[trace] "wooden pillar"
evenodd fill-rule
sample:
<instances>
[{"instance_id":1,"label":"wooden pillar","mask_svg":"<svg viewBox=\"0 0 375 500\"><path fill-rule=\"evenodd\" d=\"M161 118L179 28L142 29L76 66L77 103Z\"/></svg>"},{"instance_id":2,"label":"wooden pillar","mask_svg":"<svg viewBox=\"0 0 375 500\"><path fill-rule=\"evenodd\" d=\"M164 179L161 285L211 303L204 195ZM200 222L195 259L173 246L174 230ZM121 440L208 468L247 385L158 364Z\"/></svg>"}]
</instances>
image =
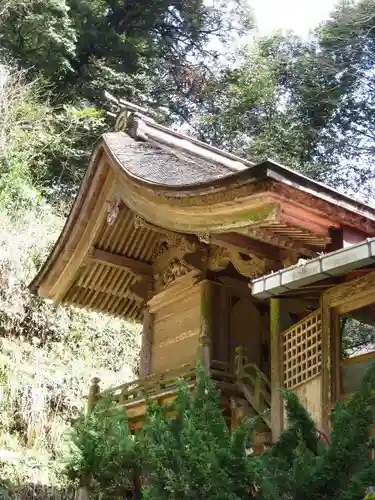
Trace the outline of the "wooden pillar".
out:
<instances>
[{"instance_id":1,"label":"wooden pillar","mask_svg":"<svg viewBox=\"0 0 375 500\"><path fill-rule=\"evenodd\" d=\"M271 364L271 413L272 441L275 442L279 439L280 434L283 429L283 417L284 407L282 397L280 391L282 387L282 368L283 370L282 360L281 327L281 299L277 298L270 298L270 342Z\"/></svg>"},{"instance_id":2,"label":"wooden pillar","mask_svg":"<svg viewBox=\"0 0 375 500\"><path fill-rule=\"evenodd\" d=\"M140 360L140 377L145 377L151 374L151 367L152 345L153 321L153 314L151 314L148 307L145 307L144 311L143 320L142 343L141 347Z\"/></svg>"},{"instance_id":3,"label":"wooden pillar","mask_svg":"<svg viewBox=\"0 0 375 500\"><path fill-rule=\"evenodd\" d=\"M329 304L324 295L323 296L320 306L321 307L322 345L322 355L321 378L322 382L321 386L322 390L321 395L321 429L326 435L330 435L330 417L331 395L331 348L332 330L334 326L335 317L333 319ZM336 315L336 322L340 321ZM340 327L338 323L336 327ZM340 345L338 347L340 350Z\"/></svg>"},{"instance_id":4,"label":"wooden pillar","mask_svg":"<svg viewBox=\"0 0 375 500\"><path fill-rule=\"evenodd\" d=\"M211 347L213 335L213 287L214 285L212 281L204 280L201 285L200 317L200 345L199 356L207 373L209 373L211 365Z\"/></svg>"}]
</instances>

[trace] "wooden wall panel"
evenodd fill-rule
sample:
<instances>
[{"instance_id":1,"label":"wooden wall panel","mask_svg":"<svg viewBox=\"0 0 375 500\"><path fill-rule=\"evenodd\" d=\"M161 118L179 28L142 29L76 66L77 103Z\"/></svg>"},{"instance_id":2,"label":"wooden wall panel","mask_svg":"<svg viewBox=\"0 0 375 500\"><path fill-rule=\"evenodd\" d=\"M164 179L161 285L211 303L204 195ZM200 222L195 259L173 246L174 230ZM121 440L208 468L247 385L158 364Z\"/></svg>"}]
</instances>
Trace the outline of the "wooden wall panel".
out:
<instances>
[{"instance_id":1,"label":"wooden wall panel","mask_svg":"<svg viewBox=\"0 0 375 500\"><path fill-rule=\"evenodd\" d=\"M234 362L235 350L237 346L244 346L247 350L247 355L249 362L255 363L259 368L261 365L261 317L260 312L250 298L240 298L232 297L232 305L230 313L230 339L231 361Z\"/></svg>"},{"instance_id":2,"label":"wooden wall panel","mask_svg":"<svg viewBox=\"0 0 375 500\"><path fill-rule=\"evenodd\" d=\"M295 388L293 392L297 394L301 403L309 413L312 418L317 426L318 430L322 430L322 379L321 375L319 375L312 379L311 379ZM287 426L287 419L285 414L284 422L285 422Z\"/></svg>"},{"instance_id":3,"label":"wooden wall panel","mask_svg":"<svg viewBox=\"0 0 375 500\"><path fill-rule=\"evenodd\" d=\"M159 373L174 368L189 362L193 362L196 358L199 343L200 327L200 287L196 286L193 291L188 294L184 300L179 300L168 304L155 312L153 330L151 373Z\"/></svg>"},{"instance_id":4,"label":"wooden wall panel","mask_svg":"<svg viewBox=\"0 0 375 500\"><path fill-rule=\"evenodd\" d=\"M230 348L229 339L229 295L226 287L217 283L214 283L214 306L213 328L212 351L212 360L219 361L225 363L229 363L229 352Z\"/></svg>"}]
</instances>

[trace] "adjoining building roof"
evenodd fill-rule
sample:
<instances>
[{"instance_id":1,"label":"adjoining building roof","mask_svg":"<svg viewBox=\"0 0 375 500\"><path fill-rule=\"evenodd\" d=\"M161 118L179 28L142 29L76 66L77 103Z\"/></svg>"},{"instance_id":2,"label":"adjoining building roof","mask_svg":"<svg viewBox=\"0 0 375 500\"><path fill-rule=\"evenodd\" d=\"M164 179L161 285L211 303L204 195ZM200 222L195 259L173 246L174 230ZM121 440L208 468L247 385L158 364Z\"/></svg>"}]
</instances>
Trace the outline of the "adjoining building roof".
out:
<instances>
[{"instance_id":1,"label":"adjoining building roof","mask_svg":"<svg viewBox=\"0 0 375 500\"><path fill-rule=\"evenodd\" d=\"M339 276L353 270L361 268L375 263L375 238L369 238L363 242L323 255L311 260L297 264L270 274L266 275L251 282L253 296L262 299L280 295L331 277Z\"/></svg>"}]
</instances>

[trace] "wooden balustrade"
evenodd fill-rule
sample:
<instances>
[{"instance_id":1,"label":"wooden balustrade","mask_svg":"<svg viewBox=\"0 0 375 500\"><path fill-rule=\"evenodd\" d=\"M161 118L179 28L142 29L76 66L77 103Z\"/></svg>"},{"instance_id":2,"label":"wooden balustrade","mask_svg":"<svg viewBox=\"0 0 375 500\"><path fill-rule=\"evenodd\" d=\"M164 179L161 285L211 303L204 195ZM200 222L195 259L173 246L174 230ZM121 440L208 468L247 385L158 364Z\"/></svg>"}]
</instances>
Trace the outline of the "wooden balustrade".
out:
<instances>
[{"instance_id":1,"label":"wooden balustrade","mask_svg":"<svg viewBox=\"0 0 375 500\"><path fill-rule=\"evenodd\" d=\"M372 364L370 363L375 362L375 352L367 352L369 353L364 353L353 357L341 360L340 363L341 366L344 366L352 364L362 364L367 363Z\"/></svg>"},{"instance_id":2,"label":"wooden balustrade","mask_svg":"<svg viewBox=\"0 0 375 500\"><path fill-rule=\"evenodd\" d=\"M180 379L184 381L189 385L193 386L195 384L196 374L195 366L191 364L186 364L176 369L169 370L165 372L145 377L105 390L100 394L112 394L120 405L129 406L145 400L148 398L155 399L160 398L169 394L176 392L176 381Z\"/></svg>"},{"instance_id":3,"label":"wooden balustrade","mask_svg":"<svg viewBox=\"0 0 375 500\"><path fill-rule=\"evenodd\" d=\"M137 418L144 412L148 399L156 400L161 403L173 401L177 388L177 380L182 380L192 389L196 384L196 364L185 364L178 368L166 371L166 372L145 377L113 387L96 394L96 397L102 397L110 393L120 405L127 409L129 418ZM227 390L236 396L244 395L257 412L262 415L267 424L269 423L265 413L270 407L270 383L268 379L255 364L249 363L243 349L239 348L236 354L236 373L230 370L228 363L211 360L209 374L220 389Z\"/></svg>"},{"instance_id":4,"label":"wooden balustrade","mask_svg":"<svg viewBox=\"0 0 375 500\"><path fill-rule=\"evenodd\" d=\"M270 421L269 417L271 404L271 393L270 388L271 384L268 378L259 368L255 363L249 363L246 353L247 351L244 347L240 347L236 348L235 363L235 374L237 382L240 386L246 398L259 415L261 415L266 423L270 426Z\"/></svg>"}]
</instances>

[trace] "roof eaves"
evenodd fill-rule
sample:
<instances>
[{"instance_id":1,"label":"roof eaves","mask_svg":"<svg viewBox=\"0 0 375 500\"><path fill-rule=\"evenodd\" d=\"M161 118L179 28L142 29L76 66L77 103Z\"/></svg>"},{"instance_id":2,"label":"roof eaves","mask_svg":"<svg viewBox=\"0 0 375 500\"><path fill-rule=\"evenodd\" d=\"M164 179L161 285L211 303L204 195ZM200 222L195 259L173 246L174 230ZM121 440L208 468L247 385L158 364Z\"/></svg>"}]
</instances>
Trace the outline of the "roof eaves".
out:
<instances>
[{"instance_id":1,"label":"roof eaves","mask_svg":"<svg viewBox=\"0 0 375 500\"><path fill-rule=\"evenodd\" d=\"M305 261L299 264L290 267L251 281L252 291L252 295L258 298L263 299L281 294L291 290L295 290L315 282L331 277L338 276L344 273L375 263L375 238L369 238L362 242L318 257L309 261Z\"/></svg>"},{"instance_id":2,"label":"roof eaves","mask_svg":"<svg viewBox=\"0 0 375 500\"><path fill-rule=\"evenodd\" d=\"M335 203L348 210L353 211L370 219L375 220L375 208L341 193L334 189L328 186L291 169L290 168L278 163L271 159L268 159L260 164L267 166L267 176L277 181L286 183L293 187L304 190L309 193Z\"/></svg>"}]
</instances>

